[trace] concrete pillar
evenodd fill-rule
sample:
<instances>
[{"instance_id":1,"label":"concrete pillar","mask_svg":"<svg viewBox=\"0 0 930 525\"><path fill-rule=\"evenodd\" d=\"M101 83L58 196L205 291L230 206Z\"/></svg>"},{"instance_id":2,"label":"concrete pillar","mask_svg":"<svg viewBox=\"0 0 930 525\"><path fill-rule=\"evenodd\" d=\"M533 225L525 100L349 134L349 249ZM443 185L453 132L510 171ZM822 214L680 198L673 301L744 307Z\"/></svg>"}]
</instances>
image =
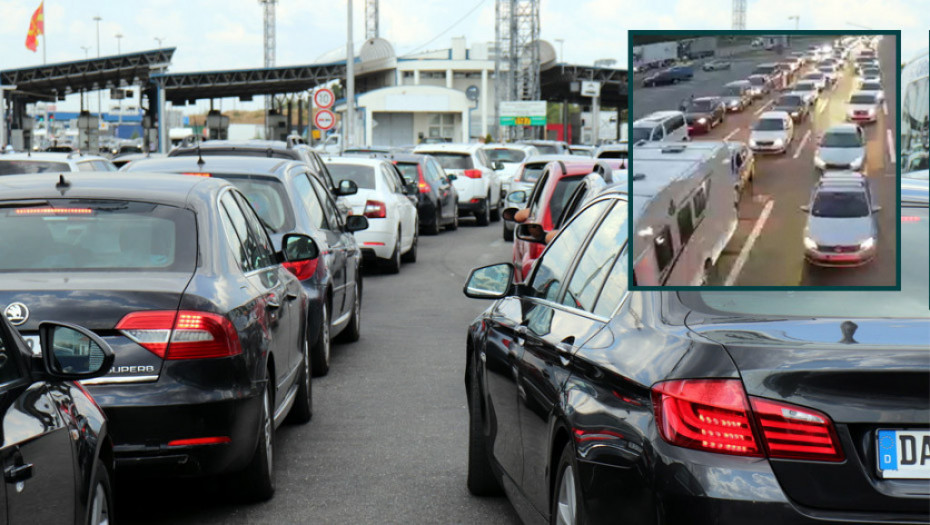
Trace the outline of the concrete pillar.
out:
<instances>
[{"instance_id":1,"label":"concrete pillar","mask_svg":"<svg viewBox=\"0 0 930 525\"><path fill-rule=\"evenodd\" d=\"M461 120L462 138L462 142L466 143L470 140L469 110L466 110L461 113Z\"/></svg>"},{"instance_id":2,"label":"concrete pillar","mask_svg":"<svg viewBox=\"0 0 930 525\"><path fill-rule=\"evenodd\" d=\"M158 138L159 147L158 151L163 154L168 152L169 147L168 132L168 127L166 121L166 101L165 90L162 82L156 82L156 89L158 105L157 112Z\"/></svg>"},{"instance_id":3,"label":"concrete pillar","mask_svg":"<svg viewBox=\"0 0 930 525\"><path fill-rule=\"evenodd\" d=\"M481 133L482 137L486 137L488 132L487 116L487 101L489 96L488 87L488 69L483 68L481 72L480 103Z\"/></svg>"},{"instance_id":4,"label":"concrete pillar","mask_svg":"<svg viewBox=\"0 0 930 525\"><path fill-rule=\"evenodd\" d=\"M446 72L446 87L449 88L453 88L453 73L451 69L447 69Z\"/></svg>"},{"instance_id":5,"label":"concrete pillar","mask_svg":"<svg viewBox=\"0 0 930 525\"><path fill-rule=\"evenodd\" d=\"M413 74L414 72L414 85L420 85L420 70L418 69L414 69Z\"/></svg>"},{"instance_id":6,"label":"concrete pillar","mask_svg":"<svg viewBox=\"0 0 930 525\"><path fill-rule=\"evenodd\" d=\"M362 107L358 109L361 111L365 111L364 117L365 123L365 136L361 145L366 146L372 145L373 139L374 118L373 114L369 114L366 107Z\"/></svg>"}]
</instances>

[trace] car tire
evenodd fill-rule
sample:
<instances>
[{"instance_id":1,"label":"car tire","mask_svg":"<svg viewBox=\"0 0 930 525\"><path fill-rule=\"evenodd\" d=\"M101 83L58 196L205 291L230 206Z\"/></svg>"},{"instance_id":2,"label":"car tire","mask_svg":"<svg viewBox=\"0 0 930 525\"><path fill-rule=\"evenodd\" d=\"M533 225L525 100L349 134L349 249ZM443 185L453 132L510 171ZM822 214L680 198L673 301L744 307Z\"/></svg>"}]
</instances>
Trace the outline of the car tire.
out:
<instances>
[{"instance_id":1,"label":"car tire","mask_svg":"<svg viewBox=\"0 0 930 525\"><path fill-rule=\"evenodd\" d=\"M489 219L493 222L498 222L501 218L501 207L503 204L503 199L499 198L497 205L493 207L490 211ZM487 199L490 207L491 195L489 194Z\"/></svg>"},{"instance_id":2,"label":"car tire","mask_svg":"<svg viewBox=\"0 0 930 525\"><path fill-rule=\"evenodd\" d=\"M467 487L470 493L475 496L498 496L503 494L502 488L492 469L490 461L490 454L485 437L482 431L482 419L480 415L480 398L477 388L477 373L473 364L469 370L470 378L470 385L468 389L469 429L467 472Z\"/></svg>"},{"instance_id":3,"label":"car tire","mask_svg":"<svg viewBox=\"0 0 930 525\"><path fill-rule=\"evenodd\" d=\"M114 522L113 515L114 511L113 504L112 488L109 474L103 462L98 459L95 463L94 468L94 474L90 484L91 492L88 499L86 524L90 525L101 525Z\"/></svg>"},{"instance_id":4,"label":"car tire","mask_svg":"<svg viewBox=\"0 0 930 525\"><path fill-rule=\"evenodd\" d=\"M458 204L456 203L454 210L453 217L453 221L447 226L447 230L454 231L458 229L459 213Z\"/></svg>"},{"instance_id":5,"label":"car tire","mask_svg":"<svg viewBox=\"0 0 930 525\"><path fill-rule=\"evenodd\" d=\"M339 341L349 343L358 341L360 338L360 317L362 298L362 288L360 282L356 280L355 287L355 300L353 303L353 310L349 323L342 333L338 337Z\"/></svg>"},{"instance_id":6,"label":"car tire","mask_svg":"<svg viewBox=\"0 0 930 525\"><path fill-rule=\"evenodd\" d=\"M305 338L302 351L302 369L299 378L299 382L295 400L285 421L290 424L307 424L312 418L312 371L311 360L309 352L309 344Z\"/></svg>"},{"instance_id":7,"label":"car tire","mask_svg":"<svg viewBox=\"0 0 930 525\"><path fill-rule=\"evenodd\" d=\"M275 493L274 464L274 436L275 432L273 416L273 402L272 387L274 380L270 373L265 376L265 386L263 390L261 401L261 413L258 443L248 466L239 473L238 485L240 489L242 498L254 502L270 500Z\"/></svg>"},{"instance_id":8,"label":"car tire","mask_svg":"<svg viewBox=\"0 0 930 525\"><path fill-rule=\"evenodd\" d=\"M386 261L385 266L387 273L393 274L397 274L400 272L401 262L401 236L402 232L398 228L397 237L394 249L390 258Z\"/></svg>"},{"instance_id":9,"label":"car tire","mask_svg":"<svg viewBox=\"0 0 930 525\"><path fill-rule=\"evenodd\" d=\"M318 337L311 350L311 370L315 377L325 376L328 372L330 368L331 352L332 343L331 336L329 309L325 300L323 301L321 315L321 323Z\"/></svg>"},{"instance_id":10,"label":"car tire","mask_svg":"<svg viewBox=\"0 0 930 525\"><path fill-rule=\"evenodd\" d=\"M441 208L437 205L434 216L434 222L424 231L429 235L438 235L442 228L442 219Z\"/></svg>"},{"instance_id":11,"label":"car tire","mask_svg":"<svg viewBox=\"0 0 930 525\"><path fill-rule=\"evenodd\" d=\"M512 242L514 239L514 229L509 229L508 230L507 225L506 221L503 225L503 240L508 242Z\"/></svg>"},{"instance_id":12,"label":"car tire","mask_svg":"<svg viewBox=\"0 0 930 525\"><path fill-rule=\"evenodd\" d=\"M489 200L485 199L481 204L479 211L475 212L475 216L477 220L477 224L480 226L488 226L490 222L490 204Z\"/></svg>"},{"instance_id":13,"label":"car tire","mask_svg":"<svg viewBox=\"0 0 930 525\"><path fill-rule=\"evenodd\" d=\"M407 263L415 263L417 259L418 237L419 227L415 223L414 230L414 235L411 247L409 251L402 255L402 262Z\"/></svg>"},{"instance_id":14,"label":"car tire","mask_svg":"<svg viewBox=\"0 0 930 525\"><path fill-rule=\"evenodd\" d=\"M563 449L557 466L555 482L551 505L550 521L551 525L573 525L585 523L586 519L583 515L583 506L581 500L579 477L572 447L570 443L566 443Z\"/></svg>"}]
</instances>

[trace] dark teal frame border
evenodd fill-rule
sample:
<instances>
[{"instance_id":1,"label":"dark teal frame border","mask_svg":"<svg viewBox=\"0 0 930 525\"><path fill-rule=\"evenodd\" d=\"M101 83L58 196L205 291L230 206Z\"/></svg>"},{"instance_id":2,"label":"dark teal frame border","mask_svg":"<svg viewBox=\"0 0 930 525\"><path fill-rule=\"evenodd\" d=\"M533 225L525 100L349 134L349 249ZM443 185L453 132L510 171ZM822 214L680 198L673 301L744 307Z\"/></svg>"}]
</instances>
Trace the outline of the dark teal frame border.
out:
<instances>
[{"instance_id":1,"label":"dark teal frame border","mask_svg":"<svg viewBox=\"0 0 930 525\"><path fill-rule=\"evenodd\" d=\"M632 143L628 160L628 192L630 204L628 222L628 289L635 291L690 291L705 290L728 291L750 290L763 291L901 291L901 206L900 202L901 186L901 146L900 142L901 130L901 30L843 30L755 30L628 30L628 107L627 136L632 137L634 95L633 97L634 75L632 70L634 38L639 35L698 36L719 36L732 35L755 36L777 35L850 36L873 35L892 36L896 38L896 87L897 93L895 143L895 164L897 197L896 216L896 277L894 286L699 286L633 286L634 275L633 254L632 244L634 239L633 209L633 177L635 166Z\"/></svg>"}]
</instances>

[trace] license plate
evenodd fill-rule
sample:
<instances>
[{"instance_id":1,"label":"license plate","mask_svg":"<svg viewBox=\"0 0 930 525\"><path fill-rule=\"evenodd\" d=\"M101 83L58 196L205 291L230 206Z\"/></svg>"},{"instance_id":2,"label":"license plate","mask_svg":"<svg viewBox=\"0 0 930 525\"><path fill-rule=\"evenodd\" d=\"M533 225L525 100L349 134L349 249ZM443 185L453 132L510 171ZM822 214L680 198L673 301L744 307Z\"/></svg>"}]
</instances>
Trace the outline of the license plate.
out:
<instances>
[{"instance_id":1,"label":"license plate","mask_svg":"<svg viewBox=\"0 0 930 525\"><path fill-rule=\"evenodd\" d=\"M34 355L40 355L41 353L40 341L39 336L35 335L22 335L22 337L26 343L28 348L32 351Z\"/></svg>"},{"instance_id":2,"label":"license plate","mask_svg":"<svg viewBox=\"0 0 930 525\"><path fill-rule=\"evenodd\" d=\"M878 471L882 478L889 479L930 479L930 430L879 430L877 434L878 460Z\"/></svg>"},{"instance_id":3,"label":"license plate","mask_svg":"<svg viewBox=\"0 0 930 525\"><path fill-rule=\"evenodd\" d=\"M831 255L827 254L829 255L825 255L825 260L830 261L855 261L859 259L859 257L854 255Z\"/></svg>"}]
</instances>

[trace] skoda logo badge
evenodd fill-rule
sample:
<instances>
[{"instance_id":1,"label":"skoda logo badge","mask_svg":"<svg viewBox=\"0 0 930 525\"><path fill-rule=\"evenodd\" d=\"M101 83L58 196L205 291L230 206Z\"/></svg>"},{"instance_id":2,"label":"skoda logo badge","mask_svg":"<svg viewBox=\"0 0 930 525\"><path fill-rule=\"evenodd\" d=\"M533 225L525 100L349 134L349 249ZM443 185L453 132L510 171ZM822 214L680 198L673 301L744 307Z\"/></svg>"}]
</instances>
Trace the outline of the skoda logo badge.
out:
<instances>
[{"instance_id":1,"label":"skoda logo badge","mask_svg":"<svg viewBox=\"0 0 930 525\"><path fill-rule=\"evenodd\" d=\"M4 314L13 326L18 326L24 324L27 320L29 316L29 311L25 304L19 302L15 302L8 305L4 310Z\"/></svg>"}]
</instances>

